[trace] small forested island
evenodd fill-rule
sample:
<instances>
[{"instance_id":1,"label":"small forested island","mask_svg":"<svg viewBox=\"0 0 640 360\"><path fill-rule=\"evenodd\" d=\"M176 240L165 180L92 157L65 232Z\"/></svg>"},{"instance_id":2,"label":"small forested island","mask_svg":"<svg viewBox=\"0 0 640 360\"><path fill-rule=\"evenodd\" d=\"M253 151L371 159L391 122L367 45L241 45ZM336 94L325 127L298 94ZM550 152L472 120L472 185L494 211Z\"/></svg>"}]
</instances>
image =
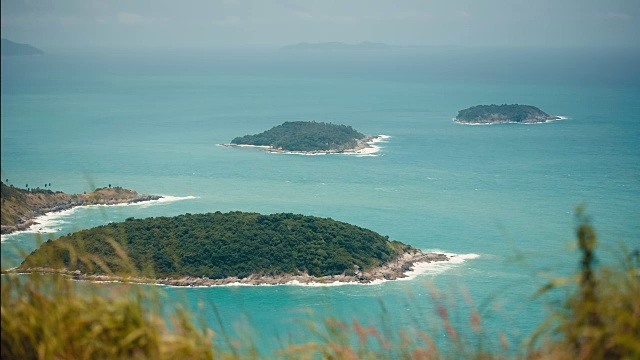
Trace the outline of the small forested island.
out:
<instances>
[{"instance_id":1,"label":"small forested island","mask_svg":"<svg viewBox=\"0 0 640 360\"><path fill-rule=\"evenodd\" d=\"M67 194L60 191L55 192L49 189L34 188L22 189L1 182L1 233L6 234L27 229L38 222L33 219L50 212L56 212L86 205L112 205L126 203L134 203L160 199L162 196L139 194L135 191L118 187L111 187L99 188L90 193L80 194Z\"/></svg>"},{"instance_id":2,"label":"small forested island","mask_svg":"<svg viewBox=\"0 0 640 360\"><path fill-rule=\"evenodd\" d=\"M43 51L37 48L27 44L23 44L14 42L7 39L2 38L0 41L0 56L24 56L43 55L44 53Z\"/></svg>"},{"instance_id":3,"label":"small forested island","mask_svg":"<svg viewBox=\"0 0 640 360\"><path fill-rule=\"evenodd\" d=\"M463 124L490 124L513 123L520 123L524 124L541 123L562 119L560 116L552 116L544 112L535 106L514 104L509 105L505 104L499 105L491 104L493 105L478 105L460 111L454 121Z\"/></svg>"},{"instance_id":4,"label":"small forested island","mask_svg":"<svg viewBox=\"0 0 640 360\"><path fill-rule=\"evenodd\" d=\"M296 121L294 122L286 122L261 133L253 135L247 135L234 138L230 144L221 144L225 146L241 146L258 147L270 152L297 153L305 154L330 153L364 153L366 149L374 149L370 144L380 137L365 135L355 130L350 126L322 122L308 121Z\"/></svg>"},{"instance_id":5,"label":"small forested island","mask_svg":"<svg viewBox=\"0 0 640 360\"><path fill-rule=\"evenodd\" d=\"M56 272L69 275L76 279L103 281L128 281L179 286L206 286L236 283L257 285L266 284L348 282L367 283L377 279L396 279L412 268L414 262L447 261L448 257L443 254L424 253L413 247L388 238L370 230L330 219L287 213L265 215L235 211L227 213L187 214L178 216L141 219L130 218L123 222L109 224L73 233L44 243L29 255L14 272Z\"/></svg>"}]
</instances>

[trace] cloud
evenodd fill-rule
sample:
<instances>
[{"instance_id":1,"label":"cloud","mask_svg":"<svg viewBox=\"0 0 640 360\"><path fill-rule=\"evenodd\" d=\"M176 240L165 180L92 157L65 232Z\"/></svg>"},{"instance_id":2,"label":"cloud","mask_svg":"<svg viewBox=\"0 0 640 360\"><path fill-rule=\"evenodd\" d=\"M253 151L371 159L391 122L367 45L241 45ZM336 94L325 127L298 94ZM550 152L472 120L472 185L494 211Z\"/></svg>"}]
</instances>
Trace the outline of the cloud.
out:
<instances>
[{"instance_id":1,"label":"cloud","mask_svg":"<svg viewBox=\"0 0 640 360\"><path fill-rule=\"evenodd\" d=\"M402 12L393 13L385 16L394 20L428 20L433 18L433 15L431 13L416 11L400 11Z\"/></svg>"},{"instance_id":2,"label":"cloud","mask_svg":"<svg viewBox=\"0 0 640 360\"><path fill-rule=\"evenodd\" d=\"M81 24L83 22L78 17L72 16L63 16L60 21L60 23L64 26L72 26Z\"/></svg>"},{"instance_id":3,"label":"cloud","mask_svg":"<svg viewBox=\"0 0 640 360\"><path fill-rule=\"evenodd\" d=\"M117 20L121 23L129 25L134 25L149 24L154 22L154 18L145 17L134 13L126 12L119 12L117 15Z\"/></svg>"},{"instance_id":4,"label":"cloud","mask_svg":"<svg viewBox=\"0 0 640 360\"><path fill-rule=\"evenodd\" d=\"M456 17L464 19L470 19L472 18L472 14L468 11L464 10L461 10L456 13Z\"/></svg>"},{"instance_id":5,"label":"cloud","mask_svg":"<svg viewBox=\"0 0 640 360\"><path fill-rule=\"evenodd\" d=\"M332 22L343 25L351 25L356 23L357 21L355 17L348 15L339 15L335 16L329 16L324 18L324 20L331 22Z\"/></svg>"},{"instance_id":6,"label":"cloud","mask_svg":"<svg viewBox=\"0 0 640 360\"><path fill-rule=\"evenodd\" d=\"M29 14L24 16L5 16L4 14L0 16L1 27L4 28L32 29L36 29L45 28L51 26L59 25L64 23L63 19L49 14L40 16L34 15Z\"/></svg>"},{"instance_id":7,"label":"cloud","mask_svg":"<svg viewBox=\"0 0 640 360\"><path fill-rule=\"evenodd\" d=\"M95 10L102 11L106 10L109 6L109 4L107 0L87 0L83 2L87 8L93 9Z\"/></svg>"},{"instance_id":8,"label":"cloud","mask_svg":"<svg viewBox=\"0 0 640 360\"><path fill-rule=\"evenodd\" d=\"M219 26L238 26L243 24L243 20L240 17L231 15L233 16L227 16L221 19L213 19L212 24Z\"/></svg>"},{"instance_id":9,"label":"cloud","mask_svg":"<svg viewBox=\"0 0 640 360\"><path fill-rule=\"evenodd\" d=\"M309 12L297 10L295 10L292 12L292 16L295 18L305 20L312 20L313 18L313 17Z\"/></svg>"},{"instance_id":10,"label":"cloud","mask_svg":"<svg viewBox=\"0 0 640 360\"><path fill-rule=\"evenodd\" d=\"M299 10L296 9L290 12L290 17L296 20L303 21L315 21L321 23L331 23L343 25L351 25L356 23L357 19L350 15L337 14L335 15L317 14L313 14L307 11Z\"/></svg>"},{"instance_id":11,"label":"cloud","mask_svg":"<svg viewBox=\"0 0 640 360\"><path fill-rule=\"evenodd\" d=\"M608 13L604 15L604 18L608 20L617 21L627 21L632 20L632 16L628 14L616 12L608 12Z\"/></svg>"}]
</instances>

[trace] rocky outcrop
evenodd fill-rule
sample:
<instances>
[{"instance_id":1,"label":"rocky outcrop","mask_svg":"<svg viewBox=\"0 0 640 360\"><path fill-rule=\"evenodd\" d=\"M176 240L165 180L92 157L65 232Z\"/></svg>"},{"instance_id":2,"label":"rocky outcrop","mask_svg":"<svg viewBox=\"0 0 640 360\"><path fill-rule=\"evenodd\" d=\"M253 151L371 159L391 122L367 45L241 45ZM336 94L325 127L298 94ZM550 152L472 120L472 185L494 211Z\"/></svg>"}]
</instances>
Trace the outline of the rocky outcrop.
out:
<instances>
[{"instance_id":1,"label":"rocky outcrop","mask_svg":"<svg viewBox=\"0 0 640 360\"><path fill-rule=\"evenodd\" d=\"M143 277L129 276L99 275L85 275L78 270L70 271L63 269L41 268L11 270L8 272L33 273L59 273L71 277L76 280L81 280L107 282L122 282L154 284L173 286L189 286L193 287L204 286L214 286L234 284L251 285L314 284L349 283L367 284L377 280L395 280L406 277L406 273L412 270L415 263L429 263L449 260L448 255L437 253L426 253L412 247L411 250L402 254L394 260L383 265L362 273L357 272L353 275L337 275L317 277L306 274L289 274L269 275L253 274L245 278L229 277L221 279L215 279L190 277L164 278L155 279Z\"/></svg>"},{"instance_id":2,"label":"rocky outcrop","mask_svg":"<svg viewBox=\"0 0 640 360\"><path fill-rule=\"evenodd\" d=\"M557 116L531 115L524 119L520 121L515 121L509 117L502 114L495 113L493 114L489 114L483 117L479 117L472 120L463 120L456 118L455 121L459 123L470 124L496 124L517 123L526 124L543 123L555 120L562 119Z\"/></svg>"},{"instance_id":3,"label":"rocky outcrop","mask_svg":"<svg viewBox=\"0 0 640 360\"><path fill-rule=\"evenodd\" d=\"M154 195L139 194L135 191L121 188L103 188L87 194L68 194L60 192L37 190L28 191L6 186L3 182L2 211L2 218L1 233L6 234L27 229L38 222L33 220L48 213L68 210L78 206L97 205L113 205L127 203L135 203L144 201L157 200L163 197Z\"/></svg>"}]
</instances>

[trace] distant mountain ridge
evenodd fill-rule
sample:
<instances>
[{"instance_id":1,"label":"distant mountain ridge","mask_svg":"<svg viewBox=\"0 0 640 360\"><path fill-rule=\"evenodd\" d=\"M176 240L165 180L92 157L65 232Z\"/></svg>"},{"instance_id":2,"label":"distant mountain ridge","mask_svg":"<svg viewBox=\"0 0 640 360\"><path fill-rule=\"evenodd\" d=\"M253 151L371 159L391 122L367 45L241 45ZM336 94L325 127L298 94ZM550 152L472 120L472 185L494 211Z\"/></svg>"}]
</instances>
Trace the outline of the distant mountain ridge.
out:
<instances>
[{"instance_id":1,"label":"distant mountain ridge","mask_svg":"<svg viewBox=\"0 0 640 360\"><path fill-rule=\"evenodd\" d=\"M22 56L43 55L44 53L43 51L37 48L27 44L23 44L14 42L7 39L1 38L0 54L3 56Z\"/></svg>"},{"instance_id":2,"label":"distant mountain ridge","mask_svg":"<svg viewBox=\"0 0 640 360\"><path fill-rule=\"evenodd\" d=\"M304 42L298 44L285 46L279 50L298 51L320 50L323 51L348 50L384 50L396 47L396 46L383 43L371 42L366 41L355 44L351 44L339 42L308 43Z\"/></svg>"}]
</instances>

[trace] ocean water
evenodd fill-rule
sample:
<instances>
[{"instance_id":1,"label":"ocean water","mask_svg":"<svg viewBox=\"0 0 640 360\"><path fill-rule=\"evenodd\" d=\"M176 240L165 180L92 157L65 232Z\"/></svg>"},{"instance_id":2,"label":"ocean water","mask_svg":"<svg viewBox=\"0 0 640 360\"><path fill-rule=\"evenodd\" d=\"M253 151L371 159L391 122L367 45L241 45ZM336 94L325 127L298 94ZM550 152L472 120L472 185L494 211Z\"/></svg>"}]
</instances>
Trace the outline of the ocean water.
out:
<instances>
[{"instance_id":1,"label":"ocean water","mask_svg":"<svg viewBox=\"0 0 640 360\"><path fill-rule=\"evenodd\" d=\"M577 251L572 246L575 206L584 204L599 234L601 263L617 262L616 247L640 248L640 57L637 52L622 50L435 49L380 53L305 54L267 51L49 54L30 58L2 58L1 87L2 178L17 187L51 185L53 190L77 193L108 184L171 197L167 201L142 205L80 208L50 217L40 225L41 233L20 233L2 238L2 268L14 266L43 239L127 218L238 210L265 213L290 212L327 217L364 227L420 248L458 254L455 262L432 265L414 279L370 285L166 288L166 303L182 302L191 305L210 327L219 332L221 322L231 333L252 334L259 349L267 353L287 340L298 341L310 334L305 319L331 316L392 329L426 328L439 343L448 343L433 306L444 301L458 330L469 332L470 309L479 307L490 346L499 346L498 331L505 332L513 348L538 325L551 298L531 299L545 279L541 273L568 274L578 269ZM286 121L311 120L347 124L364 133L390 135L376 156L310 156L271 154L256 150L216 146L240 135L259 132ZM460 109L487 102L532 104L553 115L566 116L566 120L534 125L464 126L451 121Z\"/></svg>"}]
</instances>

